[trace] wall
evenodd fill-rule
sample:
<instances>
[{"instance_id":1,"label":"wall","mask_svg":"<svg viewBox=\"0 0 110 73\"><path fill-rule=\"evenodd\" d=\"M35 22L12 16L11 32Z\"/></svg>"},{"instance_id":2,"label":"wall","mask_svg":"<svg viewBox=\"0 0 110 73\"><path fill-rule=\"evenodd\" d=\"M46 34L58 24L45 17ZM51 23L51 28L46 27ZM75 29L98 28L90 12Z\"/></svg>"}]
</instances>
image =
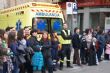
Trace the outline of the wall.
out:
<instances>
[{"instance_id":1,"label":"wall","mask_svg":"<svg viewBox=\"0 0 110 73\"><path fill-rule=\"evenodd\" d=\"M17 5L28 2L34 2L32 1L37 2L52 2L52 0L0 0L0 9L3 9L11 7Z\"/></svg>"}]
</instances>

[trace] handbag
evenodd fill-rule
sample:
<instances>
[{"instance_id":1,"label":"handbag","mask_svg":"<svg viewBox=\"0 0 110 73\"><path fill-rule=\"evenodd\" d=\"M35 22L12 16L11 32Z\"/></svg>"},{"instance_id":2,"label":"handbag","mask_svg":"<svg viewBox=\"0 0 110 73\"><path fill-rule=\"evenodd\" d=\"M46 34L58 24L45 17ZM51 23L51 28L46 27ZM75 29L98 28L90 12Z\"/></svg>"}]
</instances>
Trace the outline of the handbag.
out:
<instances>
[{"instance_id":1,"label":"handbag","mask_svg":"<svg viewBox=\"0 0 110 73\"><path fill-rule=\"evenodd\" d=\"M25 63L26 61L24 56L23 55L19 55L18 58L20 62L21 63Z\"/></svg>"},{"instance_id":2,"label":"handbag","mask_svg":"<svg viewBox=\"0 0 110 73\"><path fill-rule=\"evenodd\" d=\"M96 41L96 46L95 44L96 50L96 52L99 48L99 43L100 42Z\"/></svg>"}]
</instances>

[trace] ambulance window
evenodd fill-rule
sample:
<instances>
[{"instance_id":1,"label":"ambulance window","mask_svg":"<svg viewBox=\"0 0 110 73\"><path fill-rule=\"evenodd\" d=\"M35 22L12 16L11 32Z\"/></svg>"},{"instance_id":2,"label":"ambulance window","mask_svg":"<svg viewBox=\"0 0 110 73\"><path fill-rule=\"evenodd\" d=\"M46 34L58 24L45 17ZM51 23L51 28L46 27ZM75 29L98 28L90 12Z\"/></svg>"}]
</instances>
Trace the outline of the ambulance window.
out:
<instances>
[{"instance_id":1,"label":"ambulance window","mask_svg":"<svg viewBox=\"0 0 110 73\"><path fill-rule=\"evenodd\" d=\"M32 27L36 28L41 31L47 31L47 20L45 19L39 18L35 18L33 24L34 26Z\"/></svg>"},{"instance_id":2,"label":"ambulance window","mask_svg":"<svg viewBox=\"0 0 110 73\"><path fill-rule=\"evenodd\" d=\"M62 20L60 19L51 19L52 29L54 31L58 33L59 34L61 34L62 27L63 23L62 25Z\"/></svg>"}]
</instances>

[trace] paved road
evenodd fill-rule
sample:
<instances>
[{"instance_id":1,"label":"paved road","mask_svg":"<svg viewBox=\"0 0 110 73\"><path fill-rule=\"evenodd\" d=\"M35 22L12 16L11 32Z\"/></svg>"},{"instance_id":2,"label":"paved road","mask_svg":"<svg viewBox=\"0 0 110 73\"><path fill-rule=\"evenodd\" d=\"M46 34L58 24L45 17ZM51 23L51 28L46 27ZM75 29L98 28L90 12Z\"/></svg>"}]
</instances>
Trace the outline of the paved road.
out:
<instances>
[{"instance_id":1,"label":"paved road","mask_svg":"<svg viewBox=\"0 0 110 73\"><path fill-rule=\"evenodd\" d=\"M63 71L57 70L59 71L53 73L110 73L110 61L103 61L97 66L81 66L83 67L74 66L74 68L68 69L65 67Z\"/></svg>"}]
</instances>

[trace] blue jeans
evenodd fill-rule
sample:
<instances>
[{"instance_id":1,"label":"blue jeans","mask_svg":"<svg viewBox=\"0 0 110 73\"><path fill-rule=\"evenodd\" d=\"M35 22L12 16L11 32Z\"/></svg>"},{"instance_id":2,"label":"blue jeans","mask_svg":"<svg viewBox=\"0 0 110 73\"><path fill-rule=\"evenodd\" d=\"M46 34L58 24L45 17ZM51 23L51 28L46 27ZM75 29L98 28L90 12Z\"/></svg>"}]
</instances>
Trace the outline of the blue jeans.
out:
<instances>
[{"instance_id":1,"label":"blue jeans","mask_svg":"<svg viewBox=\"0 0 110 73\"><path fill-rule=\"evenodd\" d=\"M13 63L14 69L12 72L13 73L19 73L18 69L18 65L15 63Z\"/></svg>"},{"instance_id":2,"label":"blue jeans","mask_svg":"<svg viewBox=\"0 0 110 73\"><path fill-rule=\"evenodd\" d=\"M3 73L7 73L8 69L8 67L6 66L8 66L6 61L5 63L4 61L3 66ZM0 71L0 73L1 73L1 72Z\"/></svg>"},{"instance_id":3,"label":"blue jeans","mask_svg":"<svg viewBox=\"0 0 110 73\"><path fill-rule=\"evenodd\" d=\"M44 58L44 64L45 64L42 70L42 73L46 73L46 67L48 69L48 73L53 73L53 66L52 59L50 58L46 59L48 58Z\"/></svg>"},{"instance_id":4,"label":"blue jeans","mask_svg":"<svg viewBox=\"0 0 110 73\"><path fill-rule=\"evenodd\" d=\"M0 69L0 73L3 73L3 71L4 70Z\"/></svg>"},{"instance_id":5,"label":"blue jeans","mask_svg":"<svg viewBox=\"0 0 110 73\"><path fill-rule=\"evenodd\" d=\"M99 48L97 52L98 60L101 61L101 57L103 53L103 48Z\"/></svg>"}]
</instances>

